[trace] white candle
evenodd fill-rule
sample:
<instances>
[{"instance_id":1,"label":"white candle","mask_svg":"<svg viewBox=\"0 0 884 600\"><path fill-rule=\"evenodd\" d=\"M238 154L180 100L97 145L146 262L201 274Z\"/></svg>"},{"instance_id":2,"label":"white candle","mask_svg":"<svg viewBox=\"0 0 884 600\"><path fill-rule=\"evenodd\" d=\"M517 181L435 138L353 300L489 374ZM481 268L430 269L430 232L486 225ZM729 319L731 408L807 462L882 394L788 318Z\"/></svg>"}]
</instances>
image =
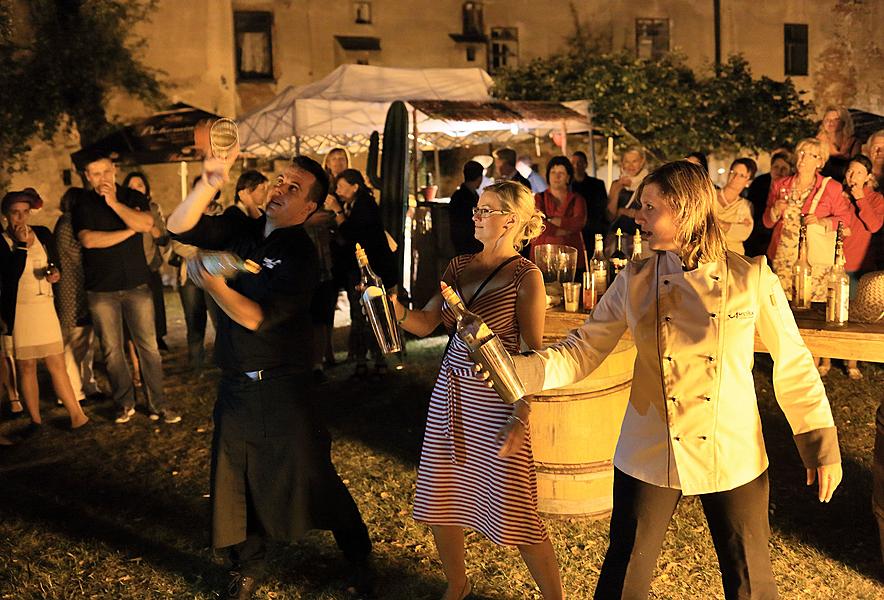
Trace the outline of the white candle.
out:
<instances>
[{"instance_id":1,"label":"white candle","mask_svg":"<svg viewBox=\"0 0 884 600\"><path fill-rule=\"evenodd\" d=\"M188 174L187 163L184 161L180 161L179 168L180 181L181 193L181 197L182 203L187 196L188 190Z\"/></svg>"},{"instance_id":2,"label":"white candle","mask_svg":"<svg viewBox=\"0 0 884 600\"><path fill-rule=\"evenodd\" d=\"M607 137L607 165L606 186L609 191L612 184L613 164L614 146L614 142L613 137Z\"/></svg>"}]
</instances>

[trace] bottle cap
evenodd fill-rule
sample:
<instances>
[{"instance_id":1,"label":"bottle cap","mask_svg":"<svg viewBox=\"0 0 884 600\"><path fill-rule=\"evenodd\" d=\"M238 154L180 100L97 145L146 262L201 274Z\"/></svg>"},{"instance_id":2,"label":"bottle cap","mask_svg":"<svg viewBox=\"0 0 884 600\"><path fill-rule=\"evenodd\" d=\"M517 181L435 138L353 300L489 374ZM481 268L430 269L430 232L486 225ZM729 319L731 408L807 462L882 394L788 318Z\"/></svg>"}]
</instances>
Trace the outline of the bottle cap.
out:
<instances>
[{"instance_id":1,"label":"bottle cap","mask_svg":"<svg viewBox=\"0 0 884 600\"><path fill-rule=\"evenodd\" d=\"M440 287L441 293L443 297L447 304L452 305L456 303L460 303L461 301L457 293L449 286L448 286L444 281L440 282Z\"/></svg>"},{"instance_id":2,"label":"bottle cap","mask_svg":"<svg viewBox=\"0 0 884 600\"><path fill-rule=\"evenodd\" d=\"M252 274L256 274L260 272L261 266L257 263L249 259L244 261L243 266L246 272L248 272Z\"/></svg>"},{"instance_id":3,"label":"bottle cap","mask_svg":"<svg viewBox=\"0 0 884 600\"><path fill-rule=\"evenodd\" d=\"M356 243L355 248L355 252L357 263L361 266L366 266L368 263L367 255L362 247L359 243Z\"/></svg>"}]
</instances>

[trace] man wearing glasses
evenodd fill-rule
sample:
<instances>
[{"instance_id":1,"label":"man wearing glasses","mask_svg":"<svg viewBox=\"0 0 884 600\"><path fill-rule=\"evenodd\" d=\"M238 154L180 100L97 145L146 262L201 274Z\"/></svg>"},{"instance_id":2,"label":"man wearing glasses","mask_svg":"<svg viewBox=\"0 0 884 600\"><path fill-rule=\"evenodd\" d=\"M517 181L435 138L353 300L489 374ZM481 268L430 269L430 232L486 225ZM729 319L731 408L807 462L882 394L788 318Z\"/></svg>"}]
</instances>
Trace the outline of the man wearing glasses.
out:
<instances>
[{"instance_id":1,"label":"man wearing glasses","mask_svg":"<svg viewBox=\"0 0 884 600\"><path fill-rule=\"evenodd\" d=\"M328 194L328 179L320 165L308 157L295 157L279 177L270 192L264 215L254 220L240 211L230 211L218 216L203 216L204 209L227 179L235 157L205 160L202 178L181 205L171 214L166 225L178 241L211 250L227 250L262 266L258 274L243 274L231 282L207 273L196 261L188 264L189 276L211 294L220 308L215 356L222 373L214 415L211 479L213 547L224 548L234 568L226 598L251 599L264 573L267 540L296 541L309 529L330 529L349 563L357 591L369 593L372 576L369 560L372 545L358 509L330 460L330 436L313 408L310 393L310 303L318 280L317 253L302 225Z\"/></svg>"}]
</instances>

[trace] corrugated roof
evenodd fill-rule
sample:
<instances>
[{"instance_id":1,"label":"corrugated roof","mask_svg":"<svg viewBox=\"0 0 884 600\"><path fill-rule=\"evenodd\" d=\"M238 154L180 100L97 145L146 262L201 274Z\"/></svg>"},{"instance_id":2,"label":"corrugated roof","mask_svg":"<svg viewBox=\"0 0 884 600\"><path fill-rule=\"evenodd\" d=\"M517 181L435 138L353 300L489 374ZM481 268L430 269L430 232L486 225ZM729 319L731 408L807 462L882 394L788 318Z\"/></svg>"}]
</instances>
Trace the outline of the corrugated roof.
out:
<instances>
[{"instance_id":1,"label":"corrugated roof","mask_svg":"<svg viewBox=\"0 0 884 600\"><path fill-rule=\"evenodd\" d=\"M447 120L470 121L487 121L512 122L529 120L536 121L556 121L568 119L579 119L583 116L558 102L542 101L501 101L479 102L431 100L409 101L409 103L430 118Z\"/></svg>"}]
</instances>

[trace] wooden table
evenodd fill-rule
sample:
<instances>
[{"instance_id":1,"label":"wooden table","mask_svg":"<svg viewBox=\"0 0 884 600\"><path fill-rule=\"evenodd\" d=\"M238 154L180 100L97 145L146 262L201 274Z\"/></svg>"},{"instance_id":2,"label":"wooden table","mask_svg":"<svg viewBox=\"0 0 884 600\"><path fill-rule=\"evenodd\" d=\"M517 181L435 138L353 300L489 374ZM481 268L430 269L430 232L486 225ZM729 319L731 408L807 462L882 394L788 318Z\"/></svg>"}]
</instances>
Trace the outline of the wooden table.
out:
<instances>
[{"instance_id":1,"label":"wooden table","mask_svg":"<svg viewBox=\"0 0 884 600\"><path fill-rule=\"evenodd\" d=\"M884 363L884 323L870 324L849 322L841 327L824 323L825 306L820 302L807 311L795 311L796 319L802 337L812 355L841 359ZM544 341L545 346L565 337L570 330L578 327L588 318L586 314L565 312L560 309L549 309L547 313L545 324ZM756 352L768 352L756 333L755 348ZM631 339L628 330L624 335L624 339Z\"/></svg>"}]
</instances>

